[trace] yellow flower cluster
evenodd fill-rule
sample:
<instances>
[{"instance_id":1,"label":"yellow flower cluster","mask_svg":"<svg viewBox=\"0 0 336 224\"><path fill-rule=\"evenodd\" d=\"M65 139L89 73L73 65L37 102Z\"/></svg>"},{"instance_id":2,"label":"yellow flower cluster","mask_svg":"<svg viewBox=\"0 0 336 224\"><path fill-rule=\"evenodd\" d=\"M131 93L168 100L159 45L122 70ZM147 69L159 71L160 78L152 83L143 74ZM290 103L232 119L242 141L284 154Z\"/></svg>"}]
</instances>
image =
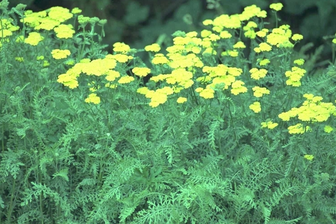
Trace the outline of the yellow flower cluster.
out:
<instances>
[{"instance_id":1,"label":"yellow flower cluster","mask_svg":"<svg viewBox=\"0 0 336 224\"><path fill-rule=\"evenodd\" d=\"M85 100L86 103L90 103L99 104L100 102L100 97L96 95L98 94L94 93L91 93Z\"/></svg>"},{"instance_id":2,"label":"yellow flower cluster","mask_svg":"<svg viewBox=\"0 0 336 224\"><path fill-rule=\"evenodd\" d=\"M309 161L311 161L315 158L313 157L315 156L311 155L305 154L307 155L303 155L305 156L303 157Z\"/></svg>"},{"instance_id":3,"label":"yellow flower cluster","mask_svg":"<svg viewBox=\"0 0 336 224\"><path fill-rule=\"evenodd\" d=\"M301 81L300 81L302 77L303 77L306 72L306 70L295 66L293 67L292 67L291 71L287 71L286 70L285 75L288 79L286 80L286 84L292 86L296 87L301 86Z\"/></svg>"},{"instance_id":4,"label":"yellow flower cluster","mask_svg":"<svg viewBox=\"0 0 336 224\"><path fill-rule=\"evenodd\" d=\"M77 63L64 74L59 75L57 81L70 88L74 88L78 87L78 82L77 80L81 73L83 73L89 76L93 75L98 77L104 75L106 80L109 82L106 86L109 87L114 88L117 86L112 82L119 78L117 81L120 85L131 82L135 79L132 77L127 75L120 77L121 76L119 72L115 70L113 70L116 66L118 61L116 55L107 54L105 58L99 59L95 59L91 61L90 59L83 59L78 63Z\"/></svg>"},{"instance_id":5,"label":"yellow flower cluster","mask_svg":"<svg viewBox=\"0 0 336 224\"><path fill-rule=\"evenodd\" d=\"M145 47L145 51L150 52L159 52L160 50L161 49L159 44L155 43L150 45L149 45Z\"/></svg>"},{"instance_id":6,"label":"yellow flower cluster","mask_svg":"<svg viewBox=\"0 0 336 224\"><path fill-rule=\"evenodd\" d=\"M136 75L140 77L145 77L149 74L151 70L149 68L143 67L136 67L132 69L132 72Z\"/></svg>"},{"instance_id":7,"label":"yellow flower cluster","mask_svg":"<svg viewBox=\"0 0 336 224\"><path fill-rule=\"evenodd\" d=\"M259 113L261 111L261 107L260 102L255 102L249 106L250 109L256 113Z\"/></svg>"},{"instance_id":8,"label":"yellow flower cluster","mask_svg":"<svg viewBox=\"0 0 336 224\"><path fill-rule=\"evenodd\" d=\"M34 28L34 30L54 30L58 38L63 39L72 38L75 32L72 25L61 24L73 17L73 13L70 12L69 9L57 6L46 10L38 12L33 12L30 10L25 11L25 17L19 20L24 23L28 26Z\"/></svg>"},{"instance_id":9,"label":"yellow flower cluster","mask_svg":"<svg viewBox=\"0 0 336 224\"><path fill-rule=\"evenodd\" d=\"M268 71L265 69L252 68L249 72L251 73L251 78L257 80L258 80L265 77Z\"/></svg>"},{"instance_id":10,"label":"yellow flower cluster","mask_svg":"<svg viewBox=\"0 0 336 224\"><path fill-rule=\"evenodd\" d=\"M150 103L148 104L152 107L156 107L166 102L167 100L167 96L173 94L174 90L170 87L164 87L155 91L154 90L150 90L146 87L140 87L142 88L138 88L137 92L141 94L145 95L145 97L151 99ZM183 99L179 99L180 102L184 101Z\"/></svg>"},{"instance_id":11,"label":"yellow flower cluster","mask_svg":"<svg viewBox=\"0 0 336 224\"><path fill-rule=\"evenodd\" d=\"M63 59L68 57L71 53L70 51L66 49L67 50L53 49L51 53L53 58L58 59Z\"/></svg>"},{"instance_id":12,"label":"yellow flower cluster","mask_svg":"<svg viewBox=\"0 0 336 224\"><path fill-rule=\"evenodd\" d=\"M266 121L268 122L261 122L262 129L263 128L273 129L278 126L278 123L275 123L271 121Z\"/></svg>"},{"instance_id":13,"label":"yellow flower cluster","mask_svg":"<svg viewBox=\"0 0 336 224\"><path fill-rule=\"evenodd\" d=\"M221 64L218 65L214 67L206 66L205 65L202 69L204 73L209 75L206 78L202 77L197 78L196 81L201 82L199 83L204 83L208 82L209 83L206 87L205 89L198 89L199 92L201 97L206 98L213 98L214 91L212 90L222 86L222 90L227 89L231 86L231 93L235 95L239 95L238 94L247 92L247 88L244 86L244 82L240 80L236 80L236 77L240 76L242 73L242 69L233 67L229 67L225 65Z\"/></svg>"},{"instance_id":14,"label":"yellow flower cluster","mask_svg":"<svg viewBox=\"0 0 336 224\"><path fill-rule=\"evenodd\" d=\"M0 19L1 23L0 21L0 38L5 38L13 35L13 32L19 30L20 28L19 26L15 26L13 25L13 21L8 19Z\"/></svg>"},{"instance_id":15,"label":"yellow flower cluster","mask_svg":"<svg viewBox=\"0 0 336 224\"><path fill-rule=\"evenodd\" d=\"M254 96L259 98L260 97L261 97L265 94L270 94L270 92L267 88L263 87L256 86L252 88L253 92L253 94Z\"/></svg>"},{"instance_id":16,"label":"yellow flower cluster","mask_svg":"<svg viewBox=\"0 0 336 224\"><path fill-rule=\"evenodd\" d=\"M311 131L311 128L308 126L304 126L303 124L299 123L298 124L291 126L288 127L288 132L291 134L303 134L309 131Z\"/></svg>"},{"instance_id":17,"label":"yellow flower cluster","mask_svg":"<svg viewBox=\"0 0 336 224\"><path fill-rule=\"evenodd\" d=\"M281 120L285 121L289 121L291 119L289 118L297 117L299 120L304 121L309 123L314 122L322 122L327 121L330 116L332 115L336 116L336 107L331 103L325 103L320 101L324 98L319 96L315 96L312 94L304 94L303 97L307 98L299 108L293 108L287 112L284 112L278 115Z\"/></svg>"},{"instance_id":18,"label":"yellow flower cluster","mask_svg":"<svg viewBox=\"0 0 336 224\"><path fill-rule=\"evenodd\" d=\"M283 7L283 4L281 3L273 3L270 5L270 9L272 9L276 11L280 11Z\"/></svg>"},{"instance_id":19,"label":"yellow flower cluster","mask_svg":"<svg viewBox=\"0 0 336 224\"><path fill-rule=\"evenodd\" d=\"M65 25L66 24L62 24L54 28L54 30L56 34L57 37L61 39L65 39L72 38L75 32L72 25L71 24Z\"/></svg>"},{"instance_id":20,"label":"yellow flower cluster","mask_svg":"<svg viewBox=\"0 0 336 224\"><path fill-rule=\"evenodd\" d=\"M27 38L25 40L24 38L24 43L31 44L29 45L35 46L44 39L43 35L42 37L40 33L34 32L30 32Z\"/></svg>"},{"instance_id":21,"label":"yellow flower cluster","mask_svg":"<svg viewBox=\"0 0 336 224\"><path fill-rule=\"evenodd\" d=\"M270 34L268 34L266 38L268 44L269 43L271 45L276 46L280 48L292 48L294 45L290 42L289 38L292 36L292 32L289 27L289 25L283 25L278 28L274 28Z\"/></svg>"}]
</instances>

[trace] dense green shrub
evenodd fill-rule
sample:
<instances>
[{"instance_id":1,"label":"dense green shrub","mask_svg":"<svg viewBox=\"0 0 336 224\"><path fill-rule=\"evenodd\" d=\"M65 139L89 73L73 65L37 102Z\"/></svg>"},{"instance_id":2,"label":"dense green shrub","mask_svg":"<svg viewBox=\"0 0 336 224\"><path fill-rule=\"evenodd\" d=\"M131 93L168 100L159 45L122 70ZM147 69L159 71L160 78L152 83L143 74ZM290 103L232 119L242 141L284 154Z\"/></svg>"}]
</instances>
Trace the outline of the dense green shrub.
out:
<instances>
[{"instance_id":1,"label":"dense green shrub","mask_svg":"<svg viewBox=\"0 0 336 224\"><path fill-rule=\"evenodd\" d=\"M23 4L8 10L8 1L1 1L0 6L2 13L0 24L1 29L0 72L0 221L6 223L268 223L334 223L336 210L335 201L335 99L335 70L333 58L329 68L311 72L317 55L307 56L292 49L303 37L299 34L293 34L288 25L278 24L277 11L281 10L283 4L271 4L275 23L267 30L263 21L268 13L254 5L247 7L241 14L221 16L203 21L204 29L200 33L178 31L173 34L173 44L165 48L156 43L146 46L142 49L132 49L126 43L113 43L113 54L109 54L102 42L106 20L81 16L78 7L71 10L56 6L41 12L26 11ZM148 53L149 61L140 60L139 53Z\"/></svg>"}]
</instances>

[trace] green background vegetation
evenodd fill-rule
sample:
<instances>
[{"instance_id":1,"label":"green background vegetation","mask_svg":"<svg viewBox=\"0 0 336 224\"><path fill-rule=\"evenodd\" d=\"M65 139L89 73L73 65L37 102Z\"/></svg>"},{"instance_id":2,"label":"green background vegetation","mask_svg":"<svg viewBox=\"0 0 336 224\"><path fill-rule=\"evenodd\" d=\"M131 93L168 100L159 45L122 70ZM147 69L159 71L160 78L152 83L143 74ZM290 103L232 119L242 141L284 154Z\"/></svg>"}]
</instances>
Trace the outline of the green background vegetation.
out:
<instances>
[{"instance_id":1,"label":"green background vegetation","mask_svg":"<svg viewBox=\"0 0 336 224\"><path fill-rule=\"evenodd\" d=\"M101 87L102 103L98 105L83 103L88 91L87 83L97 77L83 76L78 89L69 89L56 82L58 75L69 68L65 63L51 59L50 51L61 45L57 38L47 38L37 47L22 43L3 43L0 53L0 142L1 146L0 175L0 223L7 223L145 223L200 223L253 224L257 223L274 224L281 223L324 224L335 223L336 215L336 168L335 131L325 133L322 124L312 123L313 131L298 135L288 135L287 122L282 122L277 129L262 129L259 124L267 118L276 118L280 108L285 111L302 104L302 94L309 92L323 96L323 101L335 103L335 80L336 72L331 44L324 42L323 36L333 35L336 30L331 20L335 9L333 1L289 1L283 1L285 6L280 15L284 23L292 24L293 33L302 33L305 39L295 53L283 54L275 58L274 75L266 78L273 84L284 83L283 72L290 68L291 59L303 57L306 61L305 68L308 74L303 78L302 87L297 89L286 86L282 89L275 85L269 98L265 97L265 108L270 109L257 114L248 109L252 97L251 93L235 96L219 90L219 97L212 100L199 98L182 106L171 100L156 108L149 107L146 99L135 92L137 88L136 84L122 85L115 91ZM171 34L177 30L190 31L202 31L201 21L225 13L240 13L245 6L255 3L262 8L268 9L269 1L220 1L204 2L192 0L178 1L135 1L78 0L74 1L57 1L57 5L62 5L67 8L80 7L85 15L108 19L105 42L111 51L113 42L122 41L136 48L158 41L165 47L172 44ZM235 61L225 58L229 63L238 62L244 69L246 82L249 88L256 83L250 79L247 67L256 64L243 59ZM31 1L25 2L34 12L54 6L46 1ZM91 49L93 58L103 57L107 52L91 43L86 46L89 57ZM34 58L40 54L45 55L51 66L46 68ZM204 56L203 60L212 65L218 62L212 58ZM26 61L22 63L16 60L17 56L23 56ZM335 124L335 116L327 120L331 125ZM288 62L283 68L279 64L283 61ZM314 155L310 161L304 155ZM12 7L20 2L11 1ZM142 62L136 58L135 63Z\"/></svg>"}]
</instances>

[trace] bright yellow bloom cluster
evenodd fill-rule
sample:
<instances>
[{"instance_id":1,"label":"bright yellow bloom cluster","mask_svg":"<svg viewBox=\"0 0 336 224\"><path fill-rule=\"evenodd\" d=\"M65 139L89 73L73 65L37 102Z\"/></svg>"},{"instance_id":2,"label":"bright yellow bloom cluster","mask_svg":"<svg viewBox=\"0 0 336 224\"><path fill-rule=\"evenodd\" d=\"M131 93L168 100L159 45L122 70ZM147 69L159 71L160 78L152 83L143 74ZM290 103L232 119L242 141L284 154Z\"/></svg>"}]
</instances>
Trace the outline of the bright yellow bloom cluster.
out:
<instances>
[{"instance_id":1,"label":"bright yellow bloom cluster","mask_svg":"<svg viewBox=\"0 0 336 224\"><path fill-rule=\"evenodd\" d=\"M245 49L246 48L245 44L241 41L237 42L237 43L233 45L233 48L240 49Z\"/></svg>"},{"instance_id":2,"label":"bright yellow bloom cluster","mask_svg":"<svg viewBox=\"0 0 336 224\"><path fill-rule=\"evenodd\" d=\"M136 75L140 77L145 77L152 71L148 68L144 67L134 67L132 70L132 72Z\"/></svg>"},{"instance_id":3,"label":"bright yellow bloom cluster","mask_svg":"<svg viewBox=\"0 0 336 224\"><path fill-rule=\"evenodd\" d=\"M20 27L19 26L15 26L11 23L14 21L7 19L0 19L1 23L0 24L0 38L5 38L9 36L12 36L14 31L16 31L20 29Z\"/></svg>"},{"instance_id":4,"label":"bright yellow bloom cluster","mask_svg":"<svg viewBox=\"0 0 336 224\"><path fill-rule=\"evenodd\" d=\"M255 102L249 106L250 109L256 113L259 113L261 111L261 107L260 102Z\"/></svg>"},{"instance_id":5,"label":"bright yellow bloom cluster","mask_svg":"<svg viewBox=\"0 0 336 224\"><path fill-rule=\"evenodd\" d=\"M86 103L90 103L99 104L100 102L100 97L96 95L98 94L94 93L91 93L85 100Z\"/></svg>"},{"instance_id":6,"label":"bright yellow bloom cluster","mask_svg":"<svg viewBox=\"0 0 336 224\"><path fill-rule=\"evenodd\" d=\"M113 51L116 52L124 54L128 53L130 50L130 46L122 42L117 42L113 44Z\"/></svg>"},{"instance_id":7,"label":"bright yellow bloom cluster","mask_svg":"<svg viewBox=\"0 0 336 224\"><path fill-rule=\"evenodd\" d=\"M293 63L299 65L303 65L305 61L304 59L297 59L296 61L295 59Z\"/></svg>"},{"instance_id":8,"label":"bright yellow bloom cluster","mask_svg":"<svg viewBox=\"0 0 336 224\"><path fill-rule=\"evenodd\" d=\"M188 99L184 97L180 97L177 99L177 103L181 104L186 102L187 100Z\"/></svg>"},{"instance_id":9,"label":"bright yellow bloom cluster","mask_svg":"<svg viewBox=\"0 0 336 224\"><path fill-rule=\"evenodd\" d=\"M331 125L327 125L324 127L324 131L327 133L329 133L333 131L334 130L333 127L329 126Z\"/></svg>"},{"instance_id":10,"label":"bright yellow bloom cluster","mask_svg":"<svg viewBox=\"0 0 336 224\"><path fill-rule=\"evenodd\" d=\"M41 41L45 38L43 37L42 37L40 33L34 32L30 32L28 36L24 41L24 42L33 46L35 46Z\"/></svg>"},{"instance_id":11,"label":"bright yellow bloom cluster","mask_svg":"<svg viewBox=\"0 0 336 224\"><path fill-rule=\"evenodd\" d=\"M252 88L253 92L253 94L254 96L259 98L260 97L261 97L265 94L270 94L270 92L267 88L263 87L256 86Z\"/></svg>"},{"instance_id":12,"label":"bright yellow bloom cluster","mask_svg":"<svg viewBox=\"0 0 336 224\"><path fill-rule=\"evenodd\" d=\"M291 126L288 127L288 132L291 134L302 134L307 132L311 130L312 129L308 126L304 126L303 124L299 123L298 124Z\"/></svg>"},{"instance_id":13,"label":"bright yellow bloom cluster","mask_svg":"<svg viewBox=\"0 0 336 224\"><path fill-rule=\"evenodd\" d=\"M70 10L62 7L57 6L46 10L38 12L33 12L29 10L28 9L25 13L25 17L20 21L37 30L43 29L46 30L51 30L67 20L73 17L73 14L68 11Z\"/></svg>"},{"instance_id":14,"label":"bright yellow bloom cluster","mask_svg":"<svg viewBox=\"0 0 336 224\"><path fill-rule=\"evenodd\" d=\"M199 93L201 97L205 99L209 99L214 98L214 95L215 91L209 87L208 87L204 89L200 87L195 90L195 91Z\"/></svg>"},{"instance_id":15,"label":"bright yellow bloom cluster","mask_svg":"<svg viewBox=\"0 0 336 224\"><path fill-rule=\"evenodd\" d=\"M301 81L300 81L302 77L303 77L306 72L306 70L295 66L293 67L292 67L291 71L287 71L286 70L285 75L288 79L286 80L286 84L292 86L296 87L301 86Z\"/></svg>"},{"instance_id":16,"label":"bright yellow bloom cluster","mask_svg":"<svg viewBox=\"0 0 336 224\"><path fill-rule=\"evenodd\" d=\"M240 81L242 80L239 80L235 81L233 84L232 82L231 88L232 86L231 91L231 93L235 95L239 95L238 94L247 92L247 88L244 86L244 82Z\"/></svg>"},{"instance_id":17,"label":"bright yellow bloom cluster","mask_svg":"<svg viewBox=\"0 0 336 224\"><path fill-rule=\"evenodd\" d=\"M304 121L309 123L312 122L323 122L327 120L331 115L335 115L336 117L336 107L331 103L325 103L320 101L324 98L319 96L315 96L312 94L305 94L302 96L306 98L301 107L297 108L293 108L287 112L282 112L284 113L279 114L279 118L283 120L284 121L289 121L289 119L293 117L297 117L299 120Z\"/></svg>"},{"instance_id":18,"label":"bright yellow bloom cluster","mask_svg":"<svg viewBox=\"0 0 336 224\"><path fill-rule=\"evenodd\" d=\"M58 59L63 59L68 57L71 53L70 51L66 49L67 50L53 49L51 53L53 58Z\"/></svg>"},{"instance_id":19,"label":"bright yellow bloom cluster","mask_svg":"<svg viewBox=\"0 0 336 224\"><path fill-rule=\"evenodd\" d=\"M312 155L307 155L309 154L305 155L304 154L304 158L308 160L308 161L312 161L314 158L314 156Z\"/></svg>"},{"instance_id":20,"label":"bright yellow bloom cluster","mask_svg":"<svg viewBox=\"0 0 336 224\"><path fill-rule=\"evenodd\" d=\"M195 80L203 84L205 81L211 83L207 85L206 89L202 92L200 92L200 96L212 97L213 93L212 89L214 89L220 86L223 86L222 89L228 89L231 85L231 93L235 95L237 95L241 93L247 92L247 88L244 86L244 82L240 80L236 80L235 76L236 77L242 75L242 69L233 67L229 67L225 65L221 64L218 65L214 67L206 66L203 67L203 71L204 73L208 73L208 78L206 79L204 77L200 77ZM212 83L211 81L212 78Z\"/></svg>"},{"instance_id":21,"label":"bright yellow bloom cluster","mask_svg":"<svg viewBox=\"0 0 336 224\"><path fill-rule=\"evenodd\" d=\"M148 104L152 107L156 107L166 102L167 100L167 96L173 94L174 90L170 87L164 87L155 91L154 90L150 90L146 87L140 87L142 88L138 88L137 92L141 94L145 95L145 97L151 99L151 102Z\"/></svg>"},{"instance_id":22,"label":"bright yellow bloom cluster","mask_svg":"<svg viewBox=\"0 0 336 224\"><path fill-rule=\"evenodd\" d=\"M266 59L259 60L261 59L258 60L260 66L265 66L269 64L270 62L270 60L266 58Z\"/></svg>"},{"instance_id":23,"label":"bright yellow bloom cluster","mask_svg":"<svg viewBox=\"0 0 336 224\"><path fill-rule=\"evenodd\" d=\"M57 37L61 39L65 39L72 38L75 32L75 30L74 30L72 25L71 24L65 25L66 24L62 24L54 28L54 30L56 34Z\"/></svg>"},{"instance_id":24,"label":"bright yellow bloom cluster","mask_svg":"<svg viewBox=\"0 0 336 224\"><path fill-rule=\"evenodd\" d=\"M249 20L254 17L265 18L267 17L267 12L265 10L261 10L260 8L255 5L251 5L244 8L243 12L239 15L239 19L240 17L241 21L245 21Z\"/></svg>"},{"instance_id":25,"label":"bright yellow bloom cluster","mask_svg":"<svg viewBox=\"0 0 336 224\"><path fill-rule=\"evenodd\" d=\"M278 123L275 123L271 121L266 121L268 122L261 122L262 129L263 128L273 129L278 126Z\"/></svg>"},{"instance_id":26,"label":"bright yellow bloom cluster","mask_svg":"<svg viewBox=\"0 0 336 224\"><path fill-rule=\"evenodd\" d=\"M119 78L120 74L112 69L114 69L116 65L116 61L111 57L113 55L107 55L105 58L101 59L96 59L91 61L90 59L84 59L82 60L71 68L64 74L59 75L57 81L70 88L74 88L78 87L78 83L77 79L80 75L82 73L89 75L99 76L106 75L106 77L105 77L107 81L114 81L118 76Z\"/></svg>"},{"instance_id":27,"label":"bright yellow bloom cluster","mask_svg":"<svg viewBox=\"0 0 336 224\"><path fill-rule=\"evenodd\" d=\"M270 9L272 9L276 11L280 11L283 7L283 4L281 3L274 3L270 5Z\"/></svg>"},{"instance_id":28,"label":"bright yellow bloom cluster","mask_svg":"<svg viewBox=\"0 0 336 224\"><path fill-rule=\"evenodd\" d=\"M155 53L153 60L152 58L152 63L156 65L161 64L167 64L169 63L169 59L168 61L167 57L163 56L165 55L161 53L157 53L156 55Z\"/></svg>"},{"instance_id":29,"label":"bright yellow bloom cluster","mask_svg":"<svg viewBox=\"0 0 336 224\"><path fill-rule=\"evenodd\" d=\"M252 68L249 72L251 73L251 78L257 80L258 80L265 77L268 71L265 69Z\"/></svg>"},{"instance_id":30,"label":"bright yellow bloom cluster","mask_svg":"<svg viewBox=\"0 0 336 224\"><path fill-rule=\"evenodd\" d=\"M56 7L51 7L51 8L46 10L47 14L48 12L48 17L52 19L60 22L61 23L73 17L73 14L69 12L69 9L58 6L54 6Z\"/></svg>"},{"instance_id":31,"label":"bright yellow bloom cluster","mask_svg":"<svg viewBox=\"0 0 336 224\"><path fill-rule=\"evenodd\" d=\"M298 41L303 39L303 35L299 34L295 34L291 37L293 41Z\"/></svg>"},{"instance_id":32,"label":"bright yellow bloom cluster","mask_svg":"<svg viewBox=\"0 0 336 224\"><path fill-rule=\"evenodd\" d=\"M150 52L159 52L160 50L161 49L159 44L155 43L150 45L149 45L145 47L145 51Z\"/></svg>"},{"instance_id":33,"label":"bright yellow bloom cluster","mask_svg":"<svg viewBox=\"0 0 336 224\"><path fill-rule=\"evenodd\" d=\"M243 28L245 37L252 39L255 39L256 37L255 27L256 29L258 26L255 22L251 21L249 21Z\"/></svg>"},{"instance_id":34,"label":"bright yellow bloom cluster","mask_svg":"<svg viewBox=\"0 0 336 224\"><path fill-rule=\"evenodd\" d=\"M278 28L274 28L271 33L267 35L267 43L272 44L270 45L276 46L280 48L292 48L294 45L290 42L289 38L291 37L292 33L290 29L289 30L289 25L283 25Z\"/></svg>"},{"instance_id":35,"label":"bright yellow bloom cluster","mask_svg":"<svg viewBox=\"0 0 336 224\"><path fill-rule=\"evenodd\" d=\"M260 42L259 47L254 48L254 51L257 53L264 52L268 52L272 50L272 46L268 45L270 44L265 43L261 43Z\"/></svg>"}]
</instances>

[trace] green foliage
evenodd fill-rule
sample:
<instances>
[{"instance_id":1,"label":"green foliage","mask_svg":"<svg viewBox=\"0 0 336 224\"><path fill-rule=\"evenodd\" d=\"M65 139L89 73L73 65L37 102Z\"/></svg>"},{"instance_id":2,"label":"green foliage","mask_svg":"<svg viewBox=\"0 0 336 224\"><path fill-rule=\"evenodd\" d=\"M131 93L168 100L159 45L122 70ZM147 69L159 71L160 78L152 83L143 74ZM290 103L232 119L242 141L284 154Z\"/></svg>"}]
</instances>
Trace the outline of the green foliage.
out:
<instances>
[{"instance_id":1,"label":"green foliage","mask_svg":"<svg viewBox=\"0 0 336 224\"><path fill-rule=\"evenodd\" d=\"M310 73L302 82L303 88L299 89L283 85L283 78L279 75L288 69L289 58L301 57L300 53L276 54L274 76L270 77L272 94L263 98L263 109L261 115L249 110L249 104L253 98L252 93L234 95L216 88L218 98L206 99L192 95L186 104L176 104L172 95L166 103L154 108L147 105L147 100L136 92L141 80L127 86L121 85L114 89L98 88L101 83L98 76L80 76L78 89L70 90L57 82L57 76L68 71L70 66L64 61L55 60L50 54L54 48L67 48L73 52L70 58L78 62L85 58L93 60L102 58L108 54L102 46L94 41L95 37L102 37L95 33L86 33L84 28L72 39L60 40L45 30L46 41L36 46L15 42L16 36L1 39L0 64L0 223L9 223L209 223L269 223L334 223L336 218L335 193L335 131L326 134L321 123L310 123L312 130L300 135L290 135L287 130L290 122L279 122L279 129L263 129L260 124L267 119L276 118L279 113L301 105L303 93L314 89L316 95L323 95L326 101L335 102L334 85L336 70L333 64L326 69L314 70L316 54L306 58L307 69ZM90 104L83 101L90 90L86 83L94 83L102 99L102 104ZM125 78L138 59L125 64L118 64ZM245 70L257 61L252 56L249 62L237 61ZM45 66L35 58L43 54L51 66ZM209 57L204 60L213 65L219 63ZM335 125L335 117L331 117L327 124ZM220 62L236 63L231 57ZM313 160L305 159L306 154L315 155ZM255 85L252 81L246 80L248 88ZM2 17L7 19L9 14L4 9ZM25 63L18 61L15 57L24 57ZM245 72L242 79L248 77Z\"/></svg>"}]
</instances>

